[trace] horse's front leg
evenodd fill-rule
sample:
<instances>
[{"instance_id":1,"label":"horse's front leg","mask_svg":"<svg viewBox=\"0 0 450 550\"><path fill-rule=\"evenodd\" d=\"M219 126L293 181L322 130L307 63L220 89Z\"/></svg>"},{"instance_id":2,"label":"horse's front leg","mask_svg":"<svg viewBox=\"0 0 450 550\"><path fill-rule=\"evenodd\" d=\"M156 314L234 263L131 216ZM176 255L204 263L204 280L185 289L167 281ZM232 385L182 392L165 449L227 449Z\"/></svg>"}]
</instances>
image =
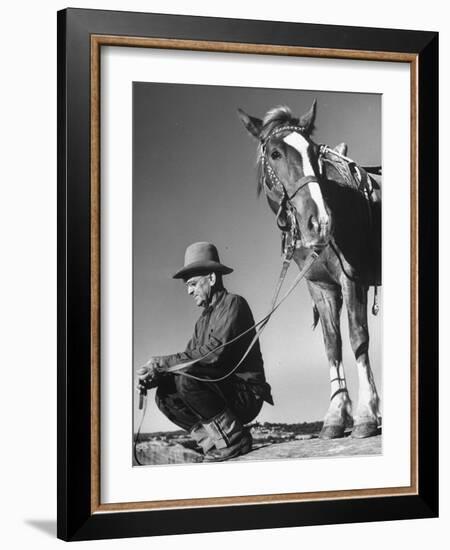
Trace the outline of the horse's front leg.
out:
<instances>
[{"instance_id":1,"label":"horse's front leg","mask_svg":"<svg viewBox=\"0 0 450 550\"><path fill-rule=\"evenodd\" d=\"M324 419L323 427L320 434L321 439L331 439L343 437L345 428L352 425L351 402L348 392L342 360L342 343L340 329L340 316L342 305L342 296L340 286L308 281L308 287L319 314L329 367L330 385L330 404Z\"/></svg>"},{"instance_id":2,"label":"horse's front leg","mask_svg":"<svg viewBox=\"0 0 450 550\"><path fill-rule=\"evenodd\" d=\"M367 287L352 281L345 277L342 281L343 294L348 314L349 330L352 349L356 359L359 384L358 404L354 418L354 427L352 431L352 438L364 438L378 434L379 404L379 399L369 359L369 336L367 318Z\"/></svg>"}]
</instances>

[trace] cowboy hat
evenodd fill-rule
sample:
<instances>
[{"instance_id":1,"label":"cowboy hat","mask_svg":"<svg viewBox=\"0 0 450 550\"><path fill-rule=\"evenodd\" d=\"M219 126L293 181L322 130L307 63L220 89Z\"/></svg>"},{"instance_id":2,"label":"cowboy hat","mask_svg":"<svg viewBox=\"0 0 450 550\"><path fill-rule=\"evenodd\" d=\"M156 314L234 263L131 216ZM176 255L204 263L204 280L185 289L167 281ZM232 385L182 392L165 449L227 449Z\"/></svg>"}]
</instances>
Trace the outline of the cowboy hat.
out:
<instances>
[{"instance_id":1,"label":"cowboy hat","mask_svg":"<svg viewBox=\"0 0 450 550\"><path fill-rule=\"evenodd\" d=\"M229 274L234 270L220 263L219 255L217 249L213 244L206 242L197 242L188 246L185 253L184 267L173 275L173 279L182 279L186 280L195 275L213 272L224 274Z\"/></svg>"}]
</instances>

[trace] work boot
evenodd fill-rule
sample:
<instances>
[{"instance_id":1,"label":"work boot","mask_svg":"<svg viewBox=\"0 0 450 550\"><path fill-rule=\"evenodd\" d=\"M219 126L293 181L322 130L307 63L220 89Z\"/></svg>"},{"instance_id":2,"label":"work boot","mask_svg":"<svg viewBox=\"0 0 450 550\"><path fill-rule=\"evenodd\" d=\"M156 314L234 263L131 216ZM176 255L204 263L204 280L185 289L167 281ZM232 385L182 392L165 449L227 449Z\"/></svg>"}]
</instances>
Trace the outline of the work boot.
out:
<instances>
[{"instance_id":1,"label":"work boot","mask_svg":"<svg viewBox=\"0 0 450 550\"><path fill-rule=\"evenodd\" d=\"M202 424L205 431L210 437L214 444L215 448L205 452L204 462L213 462L224 461L241 455L249 452L252 447L252 438L249 430L244 427L239 419L228 409L215 416L209 421Z\"/></svg>"},{"instance_id":2,"label":"work boot","mask_svg":"<svg viewBox=\"0 0 450 550\"><path fill-rule=\"evenodd\" d=\"M214 441L207 431L205 429L204 425L200 423L196 423L193 427L190 432L190 436L203 451L204 455L209 451L215 447Z\"/></svg>"},{"instance_id":3,"label":"work boot","mask_svg":"<svg viewBox=\"0 0 450 550\"><path fill-rule=\"evenodd\" d=\"M205 454L203 462L219 462L228 460L247 453L251 451L252 447L252 437L249 431L245 430L240 438L237 442L230 446L222 449L214 449Z\"/></svg>"}]
</instances>

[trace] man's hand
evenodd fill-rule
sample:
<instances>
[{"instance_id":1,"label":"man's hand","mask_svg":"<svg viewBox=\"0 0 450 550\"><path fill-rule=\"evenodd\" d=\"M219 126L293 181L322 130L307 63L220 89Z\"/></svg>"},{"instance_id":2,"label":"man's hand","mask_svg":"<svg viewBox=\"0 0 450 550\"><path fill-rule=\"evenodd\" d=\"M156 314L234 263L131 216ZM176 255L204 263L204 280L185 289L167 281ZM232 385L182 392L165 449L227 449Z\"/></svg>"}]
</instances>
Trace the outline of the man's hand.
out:
<instances>
[{"instance_id":1,"label":"man's hand","mask_svg":"<svg viewBox=\"0 0 450 550\"><path fill-rule=\"evenodd\" d=\"M147 390L157 386L162 372L162 357L151 357L146 364L137 371L138 378L137 389L141 394L146 394Z\"/></svg>"}]
</instances>

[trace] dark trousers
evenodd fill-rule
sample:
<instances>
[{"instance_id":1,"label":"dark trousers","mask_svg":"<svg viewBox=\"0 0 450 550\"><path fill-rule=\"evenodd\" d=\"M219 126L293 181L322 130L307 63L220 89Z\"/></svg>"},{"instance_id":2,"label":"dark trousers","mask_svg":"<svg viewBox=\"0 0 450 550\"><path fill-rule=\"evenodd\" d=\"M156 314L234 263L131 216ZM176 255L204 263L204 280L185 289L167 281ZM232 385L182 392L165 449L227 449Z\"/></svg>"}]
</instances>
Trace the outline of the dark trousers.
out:
<instances>
[{"instance_id":1,"label":"dark trousers","mask_svg":"<svg viewBox=\"0 0 450 550\"><path fill-rule=\"evenodd\" d=\"M196 423L208 421L226 409L230 409L243 424L251 422L260 412L263 402L262 398L255 395L248 384L236 377L231 377L221 382L208 382L195 380L179 374L175 375L171 374L163 377L159 383L155 398L158 407L164 415L177 425L189 432Z\"/></svg>"}]
</instances>

